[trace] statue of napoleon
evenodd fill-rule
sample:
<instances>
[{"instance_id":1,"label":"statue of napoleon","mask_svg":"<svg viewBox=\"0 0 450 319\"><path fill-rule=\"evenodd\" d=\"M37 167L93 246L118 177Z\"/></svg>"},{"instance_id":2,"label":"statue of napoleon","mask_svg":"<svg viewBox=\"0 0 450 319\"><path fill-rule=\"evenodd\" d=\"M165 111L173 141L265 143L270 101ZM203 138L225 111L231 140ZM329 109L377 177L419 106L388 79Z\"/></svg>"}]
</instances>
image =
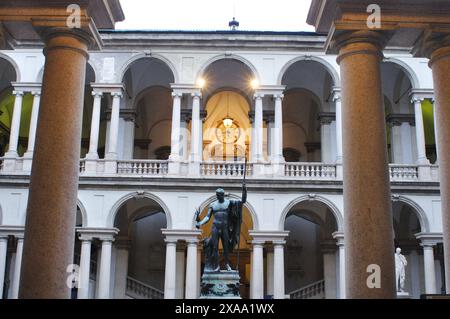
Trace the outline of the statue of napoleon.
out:
<instances>
[{"instance_id":1,"label":"statue of napoleon","mask_svg":"<svg viewBox=\"0 0 450 319\"><path fill-rule=\"evenodd\" d=\"M203 244L205 255L205 272L219 272L221 268L219 256L219 239L222 243L224 260L227 271L232 271L229 259L229 254L232 253L235 247L240 242L240 232L242 220L242 206L246 203L247 195L247 190L244 182L243 187L242 200L233 200L225 197L225 191L221 188L216 190L217 200L209 205L207 214L203 220L198 221L200 212L196 211L197 220L196 227L199 228L207 223L214 217L212 229L211 237L205 239Z\"/></svg>"}]
</instances>

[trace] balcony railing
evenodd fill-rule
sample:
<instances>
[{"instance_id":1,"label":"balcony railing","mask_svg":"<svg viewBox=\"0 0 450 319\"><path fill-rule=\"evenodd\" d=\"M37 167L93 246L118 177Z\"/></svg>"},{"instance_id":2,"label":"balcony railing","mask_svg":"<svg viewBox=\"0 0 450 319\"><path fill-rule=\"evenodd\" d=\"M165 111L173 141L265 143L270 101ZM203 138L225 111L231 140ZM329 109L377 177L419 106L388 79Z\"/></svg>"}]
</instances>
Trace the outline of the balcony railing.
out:
<instances>
[{"instance_id":1,"label":"balcony railing","mask_svg":"<svg viewBox=\"0 0 450 319\"><path fill-rule=\"evenodd\" d=\"M117 161L117 173L120 175L150 176L163 176L168 174L168 161L140 160L129 160L127 161Z\"/></svg>"},{"instance_id":2,"label":"balcony railing","mask_svg":"<svg viewBox=\"0 0 450 319\"><path fill-rule=\"evenodd\" d=\"M234 163L222 162L202 162L200 168L201 174L202 176L223 177L243 177L246 169L247 171L247 176L253 176L253 165L248 163L246 168L244 163L240 163L232 162Z\"/></svg>"},{"instance_id":3,"label":"balcony railing","mask_svg":"<svg viewBox=\"0 0 450 319\"><path fill-rule=\"evenodd\" d=\"M419 175L418 166L407 165L403 165L391 164L389 168L390 170L390 177L391 181L416 181L419 179Z\"/></svg>"},{"instance_id":4,"label":"balcony railing","mask_svg":"<svg viewBox=\"0 0 450 319\"><path fill-rule=\"evenodd\" d=\"M162 160L124 160L114 161L81 159L79 167L80 176L100 177L104 176L141 177L163 177L167 176L174 177L196 178L200 177L207 178L243 178L245 169L247 177L254 179L282 179L306 181L342 181L342 166L338 164L310 163L278 163L274 164L268 163L248 163L246 168L244 162L210 162L194 163L188 162L172 163ZM390 182L439 182L439 167L435 165L412 165L390 164L389 169ZM0 158L0 175L20 175L25 176L30 174L30 170L25 167L23 158L11 159Z\"/></svg>"},{"instance_id":5,"label":"balcony railing","mask_svg":"<svg viewBox=\"0 0 450 319\"><path fill-rule=\"evenodd\" d=\"M299 179L312 180L330 180L336 179L336 165L332 165L319 163L285 163L285 177L294 177Z\"/></svg>"}]
</instances>

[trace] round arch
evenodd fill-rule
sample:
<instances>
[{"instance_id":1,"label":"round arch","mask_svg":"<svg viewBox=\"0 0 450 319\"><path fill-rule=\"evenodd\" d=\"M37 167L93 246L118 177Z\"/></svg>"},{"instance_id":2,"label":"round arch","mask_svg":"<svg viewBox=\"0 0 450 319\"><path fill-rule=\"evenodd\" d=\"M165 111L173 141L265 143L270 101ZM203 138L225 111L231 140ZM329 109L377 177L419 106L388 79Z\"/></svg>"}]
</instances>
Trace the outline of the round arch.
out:
<instances>
[{"instance_id":1,"label":"round arch","mask_svg":"<svg viewBox=\"0 0 450 319\"><path fill-rule=\"evenodd\" d=\"M0 58L5 60L9 63L10 63L13 68L14 68L16 76L15 82L21 82L21 76L20 69L18 65L14 59L7 55L0 52Z\"/></svg>"},{"instance_id":2,"label":"round arch","mask_svg":"<svg viewBox=\"0 0 450 319\"><path fill-rule=\"evenodd\" d=\"M303 61L313 61L318 63L322 65L325 69L331 76L335 87L340 87L340 77L338 73L334 67L327 61L324 59L320 57L314 56L301 56L293 59L287 62L282 68L278 76L277 83L277 85L282 85L282 81L285 74L288 69L293 65L298 62Z\"/></svg>"},{"instance_id":3,"label":"round arch","mask_svg":"<svg viewBox=\"0 0 450 319\"><path fill-rule=\"evenodd\" d=\"M430 228L427 216L426 216L425 212L420 205L419 205L414 201L402 195L398 196L393 196L392 201L395 202L400 202L405 204L411 208L415 213L417 218L418 218L421 228L421 232L429 232Z\"/></svg>"},{"instance_id":4,"label":"round arch","mask_svg":"<svg viewBox=\"0 0 450 319\"><path fill-rule=\"evenodd\" d=\"M87 61L87 65L92 69L94 77L94 81L92 82L96 82L98 78L98 74L94 64L90 61ZM43 77L45 66L46 65L42 66L40 70L37 75L36 80L37 83L41 83L43 81ZM85 83L86 86L89 83Z\"/></svg>"},{"instance_id":5,"label":"round arch","mask_svg":"<svg viewBox=\"0 0 450 319\"><path fill-rule=\"evenodd\" d=\"M165 64L171 71L174 78L174 83L179 83L179 75L177 70L173 63L168 59L162 55L153 53L151 54L140 53L132 57L123 64L121 69L120 72L120 78L117 80L122 83L126 73L133 64L135 62L142 59L151 59L153 58L159 60Z\"/></svg>"},{"instance_id":6,"label":"round arch","mask_svg":"<svg viewBox=\"0 0 450 319\"><path fill-rule=\"evenodd\" d=\"M314 101L318 106L321 113L323 110L322 102L320 98L312 91L306 88L300 87L295 87L297 88L292 88L288 90L287 89L284 93L285 98L289 93L293 93L300 92L298 93L305 92L311 95L311 96Z\"/></svg>"},{"instance_id":7,"label":"round arch","mask_svg":"<svg viewBox=\"0 0 450 319\"><path fill-rule=\"evenodd\" d=\"M215 62L222 60L235 60L240 62L247 66L251 71L253 75L258 82L260 82L260 75L257 69L256 68L250 61L243 57L238 55L232 54L220 54L222 55L218 55L211 58L202 65L196 76L195 80L203 77L205 73L209 66Z\"/></svg>"},{"instance_id":8,"label":"round arch","mask_svg":"<svg viewBox=\"0 0 450 319\"><path fill-rule=\"evenodd\" d=\"M84 205L83 204L80 199L77 199L77 206L79 209L81 214L82 220L82 227L84 228L88 226L88 219L87 212ZM0 223L1 225L1 221Z\"/></svg>"},{"instance_id":9,"label":"round arch","mask_svg":"<svg viewBox=\"0 0 450 319\"><path fill-rule=\"evenodd\" d=\"M284 226L286 218L289 213L294 206L302 202L309 201L315 201L320 202L326 205L331 211L336 220L337 228L338 233L343 231L343 223L344 225L343 217L340 211L335 204L328 199L322 196L318 195L303 195L291 201L283 211L279 223L279 230L284 230Z\"/></svg>"},{"instance_id":10,"label":"round arch","mask_svg":"<svg viewBox=\"0 0 450 319\"><path fill-rule=\"evenodd\" d=\"M252 103L246 93L240 89L232 87L222 87L210 93L204 103L204 107L206 107L211 99L211 98L220 93L228 91L233 92L242 96L247 102L250 107L252 104Z\"/></svg>"},{"instance_id":11,"label":"round arch","mask_svg":"<svg viewBox=\"0 0 450 319\"><path fill-rule=\"evenodd\" d=\"M244 205L248 210L252 219L253 225L254 230L259 230L259 222L254 207L247 201ZM218 198L214 195L207 199L200 205L199 209L200 213ZM226 196L233 199L241 199L238 195L230 194ZM195 227L195 215L193 215L191 219L192 221L192 227Z\"/></svg>"},{"instance_id":12,"label":"round arch","mask_svg":"<svg viewBox=\"0 0 450 319\"><path fill-rule=\"evenodd\" d=\"M388 57L390 58L384 58L383 62L387 63L391 63L395 64L401 68L403 72L407 75L411 83L412 87L412 89L420 88L420 84L417 76L415 72L408 64L401 60L397 58Z\"/></svg>"},{"instance_id":13,"label":"round arch","mask_svg":"<svg viewBox=\"0 0 450 319\"><path fill-rule=\"evenodd\" d=\"M110 227L110 228L114 227L114 222L118 212L122 205L129 200L135 198L146 198L155 201L162 209L166 216L167 222L167 229L172 229L172 216L166 204L157 196L148 192L134 192L123 196L114 204L109 213L106 222L106 227Z\"/></svg>"}]
</instances>

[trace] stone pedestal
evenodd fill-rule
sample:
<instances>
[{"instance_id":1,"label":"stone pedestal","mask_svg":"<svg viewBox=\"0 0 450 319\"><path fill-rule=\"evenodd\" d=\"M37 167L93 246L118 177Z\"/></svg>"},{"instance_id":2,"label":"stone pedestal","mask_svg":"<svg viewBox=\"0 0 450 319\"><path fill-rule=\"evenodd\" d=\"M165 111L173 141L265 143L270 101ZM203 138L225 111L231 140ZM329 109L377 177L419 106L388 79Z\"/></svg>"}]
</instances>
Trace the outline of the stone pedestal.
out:
<instances>
[{"instance_id":1,"label":"stone pedestal","mask_svg":"<svg viewBox=\"0 0 450 319\"><path fill-rule=\"evenodd\" d=\"M201 294L200 299L241 299L239 289L240 281L240 277L238 271L221 271L219 272L205 272L202 277L201 290Z\"/></svg>"}]
</instances>

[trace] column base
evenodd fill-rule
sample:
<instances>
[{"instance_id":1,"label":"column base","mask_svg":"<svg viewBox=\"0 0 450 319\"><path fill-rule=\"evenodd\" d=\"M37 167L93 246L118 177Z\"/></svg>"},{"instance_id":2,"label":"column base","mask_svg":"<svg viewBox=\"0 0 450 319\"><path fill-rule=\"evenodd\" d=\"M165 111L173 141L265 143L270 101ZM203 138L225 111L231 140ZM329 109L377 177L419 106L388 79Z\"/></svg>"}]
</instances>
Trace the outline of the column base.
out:
<instances>
[{"instance_id":1,"label":"column base","mask_svg":"<svg viewBox=\"0 0 450 319\"><path fill-rule=\"evenodd\" d=\"M430 165L430 160L429 162L428 158L424 157L425 158L418 158L416 163L419 165Z\"/></svg>"},{"instance_id":2,"label":"column base","mask_svg":"<svg viewBox=\"0 0 450 319\"><path fill-rule=\"evenodd\" d=\"M200 162L190 162L189 165L189 176L199 177L201 175L200 172Z\"/></svg>"},{"instance_id":3,"label":"column base","mask_svg":"<svg viewBox=\"0 0 450 319\"><path fill-rule=\"evenodd\" d=\"M95 161L100 159L99 158L98 153L87 153L85 159L87 160L91 160Z\"/></svg>"},{"instance_id":4,"label":"column base","mask_svg":"<svg viewBox=\"0 0 450 319\"><path fill-rule=\"evenodd\" d=\"M108 175L114 175L118 174L117 168L118 169L117 159L105 159L105 166L104 173Z\"/></svg>"},{"instance_id":5,"label":"column base","mask_svg":"<svg viewBox=\"0 0 450 319\"><path fill-rule=\"evenodd\" d=\"M174 161L170 160L168 164L168 175L175 176L180 175L180 162L178 161Z\"/></svg>"},{"instance_id":6,"label":"column base","mask_svg":"<svg viewBox=\"0 0 450 319\"><path fill-rule=\"evenodd\" d=\"M95 159L88 159L87 155L86 157L85 166L85 173L90 174L96 174L97 172L97 160Z\"/></svg>"},{"instance_id":7,"label":"column base","mask_svg":"<svg viewBox=\"0 0 450 319\"><path fill-rule=\"evenodd\" d=\"M265 171L264 167L265 165L261 163L254 163L253 166L253 176L260 176L260 177L265 175Z\"/></svg>"},{"instance_id":8,"label":"column base","mask_svg":"<svg viewBox=\"0 0 450 319\"><path fill-rule=\"evenodd\" d=\"M17 164L16 166L17 158L15 157L10 157L5 155L3 162L2 172L15 172L16 170Z\"/></svg>"}]
</instances>

